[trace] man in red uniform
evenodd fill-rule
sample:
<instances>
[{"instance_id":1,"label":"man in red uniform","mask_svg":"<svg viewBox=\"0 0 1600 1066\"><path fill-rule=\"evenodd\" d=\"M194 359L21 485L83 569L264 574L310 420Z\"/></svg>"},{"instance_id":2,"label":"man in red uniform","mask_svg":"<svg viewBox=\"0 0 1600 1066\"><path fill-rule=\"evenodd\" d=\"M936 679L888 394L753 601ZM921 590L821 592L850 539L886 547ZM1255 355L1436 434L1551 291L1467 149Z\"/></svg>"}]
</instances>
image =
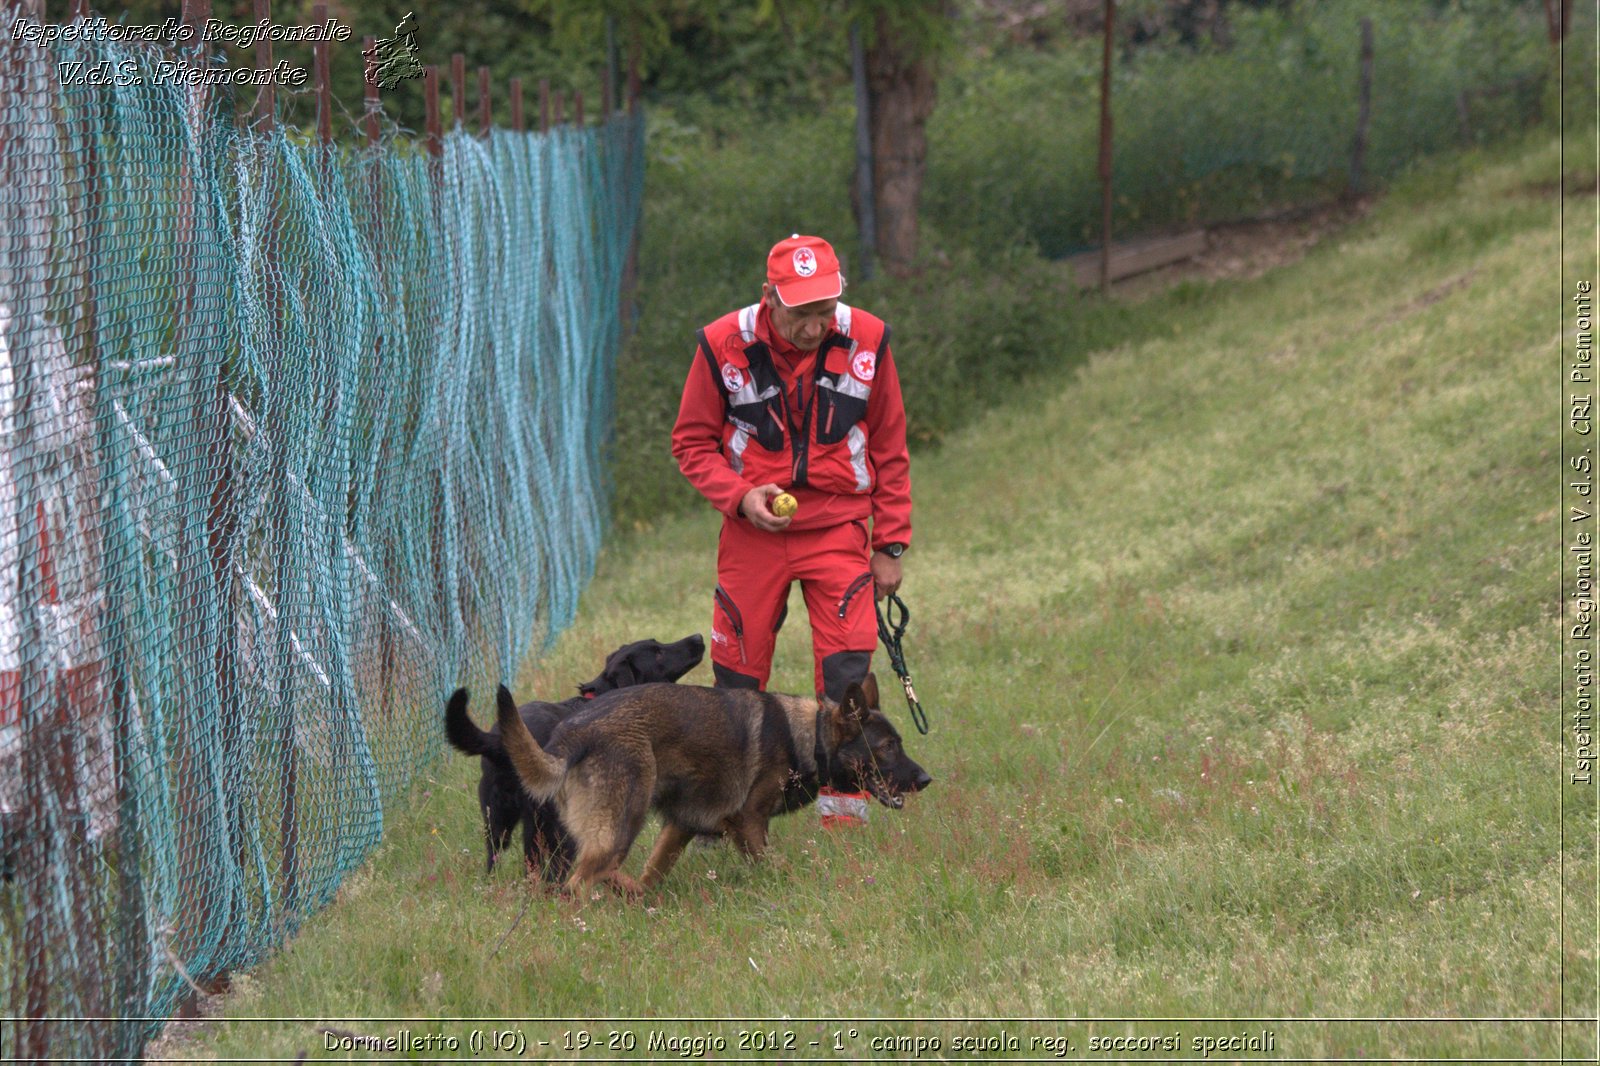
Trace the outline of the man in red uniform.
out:
<instances>
[{"instance_id":1,"label":"man in red uniform","mask_svg":"<svg viewBox=\"0 0 1600 1066\"><path fill-rule=\"evenodd\" d=\"M877 637L873 600L897 591L902 579L901 556L910 541L910 485L905 416L886 323L839 301L845 283L832 246L818 237L796 235L772 247L760 302L723 316L701 330L672 437L673 455L689 481L725 516L719 541L712 637L713 668L718 686L765 689L792 581L800 581L813 633L815 690L837 702L850 682L865 678ZM786 491L799 503L792 517L773 512L773 499Z\"/></svg>"}]
</instances>

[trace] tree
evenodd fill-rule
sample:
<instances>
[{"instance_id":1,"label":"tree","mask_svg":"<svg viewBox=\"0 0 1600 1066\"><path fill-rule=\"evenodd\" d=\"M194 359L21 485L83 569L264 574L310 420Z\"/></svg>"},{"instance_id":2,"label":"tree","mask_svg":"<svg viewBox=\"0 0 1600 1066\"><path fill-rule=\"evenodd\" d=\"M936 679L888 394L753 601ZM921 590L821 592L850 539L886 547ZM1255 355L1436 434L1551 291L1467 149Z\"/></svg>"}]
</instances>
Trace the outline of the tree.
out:
<instances>
[{"instance_id":1,"label":"tree","mask_svg":"<svg viewBox=\"0 0 1600 1066\"><path fill-rule=\"evenodd\" d=\"M600 38L608 17L625 37L640 45L646 67L667 60L673 40L696 40L713 66L726 71L729 53L757 66L746 73L753 83L782 79L796 69L811 77L825 76L846 49L847 27L855 27L863 42L876 224L862 242L875 244L879 260L888 272L903 273L913 268L919 246L919 208L927 155L926 125L935 105L939 59L956 41L950 0L794 0L781 6L771 0L511 0L553 27L556 47L577 50ZM800 39L824 50L822 54L795 56ZM726 40L731 31L741 38L736 48ZM864 204L853 196L859 224Z\"/></svg>"},{"instance_id":2,"label":"tree","mask_svg":"<svg viewBox=\"0 0 1600 1066\"><path fill-rule=\"evenodd\" d=\"M1566 36L1571 20L1572 0L1543 0L1551 43L1559 48Z\"/></svg>"},{"instance_id":3,"label":"tree","mask_svg":"<svg viewBox=\"0 0 1600 1066\"><path fill-rule=\"evenodd\" d=\"M870 151L873 234L862 237L873 246L879 261L888 272L903 274L911 269L918 254L920 197L926 168L927 143L926 126L936 101L938 55L949 45L952 22L942 4L919 3L915 0L858 0L850 5L855 23L863 35ZM865 206L857 196L854 201L858 223L862 220Z\"/></svg>"}]
</instances>

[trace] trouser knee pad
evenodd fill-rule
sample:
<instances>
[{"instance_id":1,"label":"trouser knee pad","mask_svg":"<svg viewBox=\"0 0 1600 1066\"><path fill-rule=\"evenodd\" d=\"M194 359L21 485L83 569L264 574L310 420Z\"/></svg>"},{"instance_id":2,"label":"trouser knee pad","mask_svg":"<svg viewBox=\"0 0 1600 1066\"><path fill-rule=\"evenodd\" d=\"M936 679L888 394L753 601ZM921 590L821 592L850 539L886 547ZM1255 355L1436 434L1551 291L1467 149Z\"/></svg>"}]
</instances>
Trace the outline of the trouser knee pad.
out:
<instances>
[{"instance_id":1,"label":"trouser knee pad","mask_svg":"<svg viewBox=\"0 0 1600 1066\"><path fill-rule=\"evenodd\" d=\"M865 680L870 665L871 651L843 651L824 656L821 663L823 694L830 702L837 703L842 701L844 693L851 683L858 683Z\"/></svg>"},{"instance_id":2,"label":"trouser knee pad","mask_svg":"<svg viewBox=\"0 0 1600 1066\"><path fill-rule=\"evenodd\" d=\"M721 688L758 690L762 687L759 678L737 672L722 665L723 664L713 662L714 687Z\"/></svg>"}]
</instances>

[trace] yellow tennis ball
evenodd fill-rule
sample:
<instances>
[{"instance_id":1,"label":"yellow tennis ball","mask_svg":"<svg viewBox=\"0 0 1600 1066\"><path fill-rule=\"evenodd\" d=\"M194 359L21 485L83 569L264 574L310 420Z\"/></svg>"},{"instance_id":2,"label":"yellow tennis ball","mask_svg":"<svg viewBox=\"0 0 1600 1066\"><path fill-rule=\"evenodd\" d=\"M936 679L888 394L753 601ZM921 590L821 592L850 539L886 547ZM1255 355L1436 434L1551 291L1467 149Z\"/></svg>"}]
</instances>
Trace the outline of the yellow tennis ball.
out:
<instances>
[{"instance_id":1,"label":"yellow tennis ball","mask_svg":"<svg viewBox=\"0 0 1600 1066\"><path fill-rule=\"evenodd\" d=\"M793 496L787 493L781 493L772 498L770 508L773 513L780 517L787 517L794 514L798 508L798 502Z\"/></svg>"}]
</instances>

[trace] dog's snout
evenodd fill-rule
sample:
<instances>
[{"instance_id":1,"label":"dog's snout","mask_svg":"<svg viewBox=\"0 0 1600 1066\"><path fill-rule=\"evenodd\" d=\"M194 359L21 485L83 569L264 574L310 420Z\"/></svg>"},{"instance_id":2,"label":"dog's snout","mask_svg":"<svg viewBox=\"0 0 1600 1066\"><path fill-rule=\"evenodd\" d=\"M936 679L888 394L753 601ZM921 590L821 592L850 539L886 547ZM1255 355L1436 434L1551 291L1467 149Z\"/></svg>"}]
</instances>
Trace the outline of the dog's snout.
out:
<instances>
[{"instance_id":1,"label":"dog's snout","mask_svg":"<svg viewBox=\"0 0 1600 1066\"><path fill-rule=\"evenodd\" d=\"M919 770L916 776L915 785L915 789L919 791L924 789L931 784L932 780L931 776L924 770Z\"/></svg>"}]
</instances>

